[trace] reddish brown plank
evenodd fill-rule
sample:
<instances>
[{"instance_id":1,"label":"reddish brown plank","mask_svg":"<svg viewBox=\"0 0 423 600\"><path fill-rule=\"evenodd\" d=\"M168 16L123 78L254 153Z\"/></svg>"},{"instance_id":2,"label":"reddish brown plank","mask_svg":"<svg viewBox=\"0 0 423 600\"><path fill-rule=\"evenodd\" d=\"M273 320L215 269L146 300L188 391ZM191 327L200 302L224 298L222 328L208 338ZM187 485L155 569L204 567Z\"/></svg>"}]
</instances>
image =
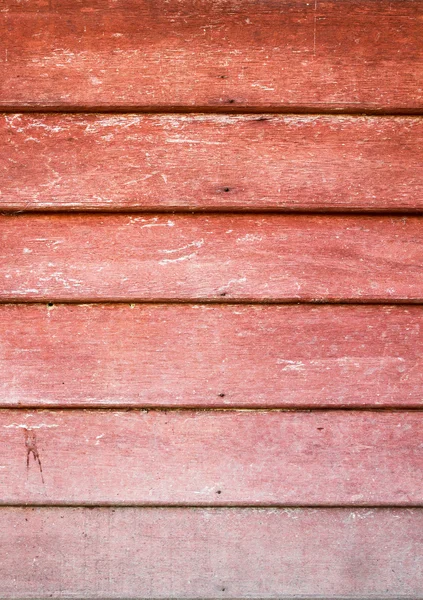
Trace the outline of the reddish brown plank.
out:
<instances>
[{"instance_id":1,"label":"reddish brown plank","mask_svg":"<svg viewBox=\"0 0 423 600\"><path fill-rule=\"evenodd\" d=\"M422 407L423 367L423 307L283 305L279 306L189 305L21 305L0 305L0 406L71 406L280 407Z\"/></svg>"},{"instance_id":2,"label":"reddish brown plank","mask_svg":"<svg viewBox=\"0 0 423 600\"><path fill-rule=\"evenodd\" d=\"M0 218L0 299L4 301L27 300L89 301L150 300L336 301L423 301L423 222L422 218L356 217L210 215L172 216L80 215L24 215Z\"/></svg>"},{"instance_id":3,"label":"reddish brown plank","mask_svg":"<svg viewBox=\"0 0 423 600\"><path fill-rule=\"evenodd\" d=\"M0 414L0 443L2 448L0 490L1 504L212 505L311 505L406 506L423 505L421 474L423 466L423 433L420 412L321 411L317 412L251 411L67 411L61 412L2 410Z\"/></svg>"},{"instance_id":4,"label":"reddish brown plank","mask_svg":"<svg viewBox=\"0 0 423 600\"><path fill-rule=\"evenodd\" d=\"M423 593L421 566L423 550L423 511L418 509L291 509L140 509L134 508L110 509L4 508L0 512L0 541L2 552L0 567L0 597L10 599L50 597L60 599L80 597L93 599L234 598L321 600L336 599L421 600Z\"/></svg>"},{"instance_id":5,"label":"reddish brown plank","mask_svg":"<svg viewBox=\"0 0 423 600\"><path fill-rule=\"evenodd\" d=\"M326 1L322 0L273 0L264 2L231 0L190 2L134 0L119 0L105 5L95 0L78 3L68 0L40 1L36 4L10 1L1 13L2 43L0 79L3 83L0 96L0 108L165 108L186 107L227 109L248 107L293 110L344 110L419 111L423 109L422 4L411 0L370 2L363 0Z\"/></svg>"},{"instance_id":6,"label":"reddish brown plank","mask_svg":"<svg viewBox=\"0 0 423 600\"><path fill-rule=\"evenodd\" d=\"M14 115L0 116L0 161L1 185L0 210L68 209L217 210L304 210L417 211L423 209L423 176L421 166L423 147L423 124L421 118L246 115L239 116L193 115Z\"/></svg>"}]
</instances>

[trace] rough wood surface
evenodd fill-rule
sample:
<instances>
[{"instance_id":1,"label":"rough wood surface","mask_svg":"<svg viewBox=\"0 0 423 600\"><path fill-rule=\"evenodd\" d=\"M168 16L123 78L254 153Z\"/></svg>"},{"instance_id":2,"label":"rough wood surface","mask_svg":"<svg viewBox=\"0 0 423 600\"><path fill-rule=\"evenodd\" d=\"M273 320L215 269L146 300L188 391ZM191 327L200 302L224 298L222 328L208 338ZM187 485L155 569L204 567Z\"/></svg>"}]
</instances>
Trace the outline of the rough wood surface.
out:
<instances>
[{"instance_id":1,"label":"rough wood surface","mask_svg":"<svg viewBox=\"0 0 423 600\"><path fill-rule=\"evenodd\" d=\"M36 215L4 216L0 218L0 299L4 301L27 300L70 300L74 301L121 300L161 300L326 301L423 301L423 218L414 218L316 216L176 215L165 216L93 215L74 215Z\"/></svg>"},{"instance_id":2,"label":"rough wood surface","mask_svg":"<svg viewBox=\"0 0 423 600\"><path fill-rule=\"evenodd\" d=\"M218 1L117 0L105 4L97 1L43 0L27 3L12 0L0 14L2 31L0 108L151 108L195 107L227 110L233 108L268 108L289 110L418 111L423 110L422 3L411 0L370 2L366 0L327 1L323 0L224 0Z\"/></svg>"},{"instance_id":3,"label":"rough wood surface","mask_svg":"<svg viewBox=\"0 0 423 600\"><path fill-rule=\"evenodd\" d=\"M2 504L199 505L319 505L402 506L423 505L421 474L423 466L423 433L420 413L416 411L387 412L355 411L320 412L250 411L58 411L32 411L2 410L0 414L0 444L2 448L0 490Z\"/></svg>"},{"instance_id":4,"label":"rough wood surface","mask_svg":"<svg viewBox=\"0 0 423 600\"><path fill-rule=\"evenodd\" d=\"M420 166L423 149L423 124L421 118L246 115L239 116L193 115L15 115L0 115L0 162L1 184L0 210L138 209L147 210L299 210L420 211L423 207L423 171Z\"/></svg>"},{"instance_id":5,"label":"rough wood surface","mask_svg":"<svg viewBox=\"0 0 423 600\"><path fill-rule=\"evenodd\" d=\"M0 406L60 407L79 406L270 407L423 407L421 390L423 386L423 307L274 305L102 305L0 305Z\"/></svg>"},{"instance_id":6,"label":"rough wood surface","mask_svg":"<svg viewBox=\"0 0 423 600\"><path fill-rule=\"evenodd\" d=\"M396 599L422 600L423 584L421 575L423 511L418 509L208 509L132 508L112 509L2 508L0 512L0 597L8 600L46 597L59 599L82 598L92 599L197 598L207 599L230 598L336 600Z\"/></svg>"}]
</instances>

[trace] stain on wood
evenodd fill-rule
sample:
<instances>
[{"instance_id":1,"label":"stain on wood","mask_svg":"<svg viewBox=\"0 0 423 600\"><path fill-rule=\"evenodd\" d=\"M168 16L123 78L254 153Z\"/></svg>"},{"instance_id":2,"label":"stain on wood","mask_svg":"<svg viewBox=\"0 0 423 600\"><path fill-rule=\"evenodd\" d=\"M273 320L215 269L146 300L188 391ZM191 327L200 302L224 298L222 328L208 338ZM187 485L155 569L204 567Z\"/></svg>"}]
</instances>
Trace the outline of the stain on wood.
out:
<instances>
[{"instance_id":1,"label":"stain on wood","mask_svg":"<svg viewBox=\"0 0 423 600\"><path fill-rule=\"evenodd\" d=\"M0 405L20 407L102 406L167 407L316 407L407 407L422 408L423 364L423 310L421 306L293 305L150 305L146 304L82 305L3 305L0 310Z\"/></svg>"},{"instance_id":2,"label":"stain on wood","mask_svg":"<svg viewBox=\"0 0 423 600\"><path fill-rule=\"evenodd\" d=\"M38 449L37 444L37 439L35 431L29 427L24 427L25 446L26 448L26 467L28 472L30 467L30 462L31 456L37 464L39 468L42 483L45 484L44 480L42 466Z\"/></svg>"},{"instance_id":3,"label":"stain on wood","mask_svg":"<svg viewBox=\"0 0 423 600\"><path fill-rule=\"evenodd\" d=\"M422 73L422 3L411 0L370 2L366 0L266 0L234 0L183 2L160 0L119 0L104 5L95 0L78 3L63 0L43 1L36 3L9 2L1 14L2 40L0 79L3 83L0 95L0 107L11 109L139 109L150 110L182 108L223 110L240 109L256 110L271 109L279 110L421 112L423 108Z\"/></svg>"},{"instance_id":4,"label":"stain on wood","mask_svg":"<svg viewBox=\"0 0 423 600\"><path fill-rule=\"evenodd\" d=\"M9 114L0 116L0 172L2 176L0 210L181 210L388 211L421 211L423 207L423 178L421 164L423 149L423 124L421 118L246 115L117 115Z\"/></svg>"}]
</instances>

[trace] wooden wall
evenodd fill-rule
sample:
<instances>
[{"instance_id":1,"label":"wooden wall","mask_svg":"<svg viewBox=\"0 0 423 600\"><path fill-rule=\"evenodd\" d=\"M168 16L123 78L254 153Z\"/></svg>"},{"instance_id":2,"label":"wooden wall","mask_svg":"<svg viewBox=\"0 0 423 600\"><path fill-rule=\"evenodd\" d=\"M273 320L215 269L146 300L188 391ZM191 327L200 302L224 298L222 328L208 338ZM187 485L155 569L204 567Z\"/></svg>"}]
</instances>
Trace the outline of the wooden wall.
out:
<instances>
[{"instance_id":1,"label":"wooden wall","mask_svg":"<svg viewBox=\"0 0 423 600\"><path fill-rule=\"evenodd\" d=\"M109 0L4 0L0 7L0 355L0 596L4 600L280 599L349 600L423 599L423 213L423 3L415 0Z\"/></svg>"}]
</instances>

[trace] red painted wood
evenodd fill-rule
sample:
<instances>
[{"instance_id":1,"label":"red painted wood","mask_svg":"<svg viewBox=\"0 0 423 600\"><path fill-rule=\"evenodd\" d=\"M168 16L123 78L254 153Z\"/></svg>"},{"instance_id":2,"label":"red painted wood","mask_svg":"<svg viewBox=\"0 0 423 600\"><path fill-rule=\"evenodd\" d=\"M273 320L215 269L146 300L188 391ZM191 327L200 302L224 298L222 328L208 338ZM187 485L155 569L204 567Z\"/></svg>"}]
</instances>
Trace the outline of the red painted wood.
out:
<instances>
[{"instance_id":1,"label":"red painted wood","mask_svg":"<svg viewBox=\"0 0 423 600\"><path fill-rule=\"evenodd\" d=\"M190 300L339 301L423 301L423 220L419 218L276 216L170 216L82 215L68 216L25 215L0 218L0 297L3 301L20 300Z\"/></svg>"},{"instance_id":2,"label":"red painted wood","mask_svg":"<svg viewBox=\"0 0 423 600\"><path fill-rule=\"evenodd\" d=\"M0 171L2 179L0 205L2 210L64 209L221 210L304 210L417 211L423 209L423 178L421 164L423 145L423 124L420 118L243 115L239 116L193 115L15 115L0 115Z\"/></svg>"},{"instance_id":3,"label":"red painted wood","mask_svg":"<svg viewBox=\"0 0 423 600\"><path fill-rule=\"evenodd\" d=\"M423 311L422 307L284 305L280 306L206 305L140 305L19 305L0 305L0 406L118 406L231 407L422 407L423 367Z\"/></svg>"},{"instance_id":4,"label":"red painted wood","mask_svg":"<svg viewBox=\"0 0 423 600\"><path fill-rule=\"evenodd\" d=\"M365 411L333 412L235 411L76 411L30 412L3 410L0 414L0 443L2 448L0 490L1 503L10 504L205 505L387 505L406 506L423 505L421 474L423 466L423 435L420 412L407 411L386 413Z\"/></svg>"},{"instance_id":5,"label":"red painted wood","mask_svg":"<svg viewBox=\"0 0 423 600\"><path fill-rule=\"evenodd\" d=\"M221 109L264 107L289 110L344 110L421 111L423 107L422 77L423 9L421 3L410 0L370 2L366 0L327 1L323 0L273 0L265 2L232 0L191 2L134 0L119 0L106 5L95 0L78 3L68 0L40 0L36 3L10 2L1 14L2 44L0 79L3 83L0 96L0 108L158 108L189 107Z\"/></svg>"},{"instance_id":6,"label":"red painted wood","mask_svg":"<svg viewBox=\"0 0 423 600\"><path fill-rule=\"evenodd\" d=\"M353 306L225 306L225 302L345 301L354 302L423 302L421 218L330 216L154 215L154 211L421 211L421 124L419 118L271 116L273 112L423 113L423 6L416 1L306 0L197 2L117 0L111 3L38 0L28 3L12 0L0 12L2 28L0 108L4 110L257 112L261 115L3 115L0 119L0 210L146 210L153 215L30 215L0 218L0 302L125 301L127 305L0 305L0 405L21 407L0 412L0 598L114 599L171 598L423 599L422 560L422 509L422 454L421 411L117 410L125 406L222 407L421 407L421 307ZM113 410L59 410L70 406L117 407ZM220 301L215 306L171 304L180 301ZM136 305L137 301L171 301L169 305Z\"/></svg>"},{"instance_id":7,"label":"red painted wood","mask_svg":"<svg viewBox=\"0 0 423 600\"><path fill-rule=\"evenodd\" d=\"M334 599L385 599L420 600L423 596L423 586L421 574L423 511L418 509L297 509L108 509L4 508L0 511L0 544L3 556L0 565L0 598L132 598L223 598Z\"/></svg>"}]
</instances>

